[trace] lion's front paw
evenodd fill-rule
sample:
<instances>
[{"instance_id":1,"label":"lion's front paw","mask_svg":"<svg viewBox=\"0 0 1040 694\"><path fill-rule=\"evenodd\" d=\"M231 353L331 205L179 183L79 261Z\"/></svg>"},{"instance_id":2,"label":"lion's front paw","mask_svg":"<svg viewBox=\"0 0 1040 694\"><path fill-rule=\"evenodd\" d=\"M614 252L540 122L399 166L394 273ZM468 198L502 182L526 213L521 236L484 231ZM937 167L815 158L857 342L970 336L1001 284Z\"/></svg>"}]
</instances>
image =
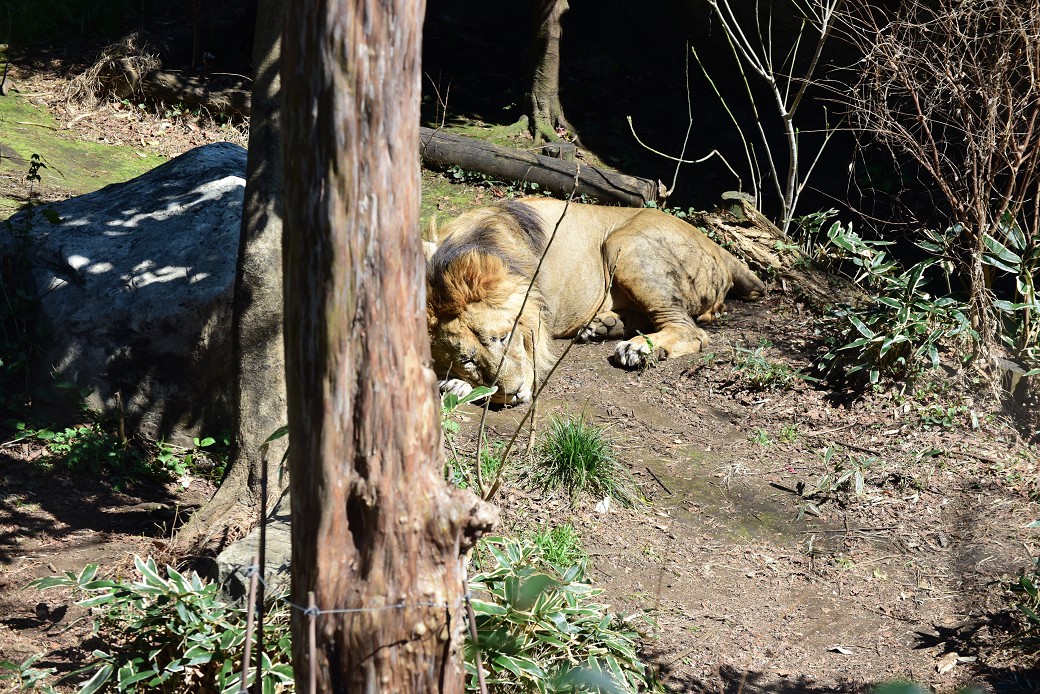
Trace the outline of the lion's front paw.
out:
<instances>
[{"instance_id":1,"label":"lion's front paw","mask_svg":"<svg viewBox=\"0 0 1040 694\"><path fill-rule=\"evenodd\" d=\"M625 367L641 367L647 364L651 360L652 350L645 342L632 340L619 343L615 349L614 357L618 364Z\"/></svg>"},{"instance_id":2,"label":"lion's front paw","mask_svg":"<svg viewBox=\"0 0 1040 694\"><path fill-rule=\"evenodd\" d=\"M585 326L579 332L577 337L578 341L583 343L595 340L618 339L624 336L624 323L618 315L612 312L605 312L595 317Z\"/></svg>"},{"instance_id":3,"label":"lion's front paw","mask_svg":"<svg viewBox=\"0 0 1040 694\"><path fill-rule=\"evenodd\" d=\"M473 390L473 386L464 380L452 378L438 381L438 388L441 393L450 393L454 394L460 398L467 396Z\"/></svg>"}]
</instances>

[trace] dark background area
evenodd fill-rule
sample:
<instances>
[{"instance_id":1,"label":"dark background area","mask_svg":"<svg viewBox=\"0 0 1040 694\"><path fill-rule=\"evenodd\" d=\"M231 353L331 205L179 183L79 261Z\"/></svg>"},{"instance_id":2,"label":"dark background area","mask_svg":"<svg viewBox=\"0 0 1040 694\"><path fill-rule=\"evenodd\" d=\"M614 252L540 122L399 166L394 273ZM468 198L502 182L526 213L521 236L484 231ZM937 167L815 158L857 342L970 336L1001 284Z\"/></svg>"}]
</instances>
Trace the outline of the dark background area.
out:
<instances>
[{"instance_id":1,"label":"dark background area","mask_svg":"<svg viewBox=\"0 0 1040 694\"><path fill-rule=\"evenodd\" d=\"M681 166L670 206L705 208L714 206L723 190L749 190L750 178L738 130L687 47L694 46L766 170L765 157L737 65L716 18L704 0L611 0L592 2L575 0L563 18L561 98L565 113L578 132L582 147L607 165L627 174L661 180L671 187L677 165L639 145L626 120L631 117L638 135L647 146L678 157L690 130L684 158L696 160L718 149L743 180L739 180L718 159ZM142 31L166 69L194 74L251 75L251 53L257 0L193 0L171 3L158 0L0 0L0 21L14 52L27 56L37 53L88 65L106 42L115 42L131 31ZM429 0L424 28L423 73L423 125L440 125L443 102L447 105L447 124L478 121L491 125L514 124L525 111L530 78L533 0L493 3L466 0ZM840 131L828 145L798 208L800 214L831 208L845 211L858 186L865 186L864 167L856 163L854 139ZM842 108L827 89L816 88L798 113L803 171L819 149L826 107L830 125L840 124ZM786 168L786 147L771 94L752 76L755 99L783 175ZM773 12L771 32L781 54L796 39L800 22L786 2L773 11L766 2L762 12ZM840 67L854 63L855 57L837 35L829 43L816 78L841 78ZM768 179L763 210L774 219L780 210ZM753 25L753 4L735 2L747 27ZM892 167L883 161L870 166L883 177ZM802 44L813 43L807 31Z\"/></svg>"},{"instance_id":2,"label":"dark background area","mask_svg":"<svg viewBox=\"0 0 1040 694\"><path fill-rule=\"evenodd\" d=\"M752 114L733 55L706 2L613 0L607 2L574 2L563 18L561 97L565 113L578 132L582 145L611 166L627 174L660 179L670 186L677 165L645 149L635 141L626 119L631 116L639 138L651 148L679 157L687 131L691 129L684 159L698 159L718 148L749 185L738 131L692 55L687 66L688 46L693 45L749 138L754 138ZM435 0L428 3L424 34L424 125L438 125L437 91L447 95L448 122L457 116L502 125L515 122L525 110L524 96L530 81L530 40L533 23L532 1L490 6L482 3ZM802 211L842 207L847 197L853 140L841 132L830 143L812 184L820 189L806 194ZM717 159L701 164L685 164L680 170L673 206L711 207L723 191L739 189L741 184ZM827 92L817 88L802 110L803 158L814 156L823 137L810 131L822 128ZM776 148L786 151L771 95L753 82L758 109ZM774 18L773 35L784 48L798 36L796 17L779 15ZM849 62L851 55L840 40L831 40L820 75ZM832 125L839 107L829 102ZM762 146L753 140L761 158Z\"/></svg>"}]
</instances>

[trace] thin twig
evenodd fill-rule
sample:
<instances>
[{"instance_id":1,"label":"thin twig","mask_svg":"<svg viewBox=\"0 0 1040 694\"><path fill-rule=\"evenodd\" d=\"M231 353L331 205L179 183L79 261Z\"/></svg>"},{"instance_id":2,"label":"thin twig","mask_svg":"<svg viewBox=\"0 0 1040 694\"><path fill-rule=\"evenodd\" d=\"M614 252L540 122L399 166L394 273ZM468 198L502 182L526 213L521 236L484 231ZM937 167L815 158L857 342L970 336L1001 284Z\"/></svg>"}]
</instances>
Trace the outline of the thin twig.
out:
<instances>
[{"instance_id":1,"label":"thin twig","mask_svg":"<svg viewBox=\"0 0 1040 694\"><path fill-rule=\"evenodd\" d=\"M317 650L316 645L317 641L316 634L317 607L314 591L308 591L308 598L308 684L309 694L317 694Z\"/></svg>"},{"instance_id":2,"label":"thin twig","mask_svg":"<svg viewBox=\"0 0 1040 694\"><path fill-rule=\"evenodd\" d=\"M239 691L243 693L248 692L248 686L252 638L259 571L256 569L259 562L258 557L254 556L252 573L250 578L247 601L247 616L245 633L246 633L242 663L242 671Z\"/></svg>"},{"instance_id":3,"label":"thin twig","mask_svg":"<svg viewBox=\"0 0 1040 694\"><path fill-rule=\"evenodd\" d=\"M673 493L650 467L646 467L647 471L653 478L669 495L673 495Z\"/></svg>"},{"instance_id":4,"label":"thin twig","mask_svg":"<svg viewBox=\"0 0 1040 694\"><path fill-rule=\"evenodd\" d=\"M467 580L466 584L465 601L470 635L474 645L475 665L477 673L479 690L481 694L488 694L487 686L485 681L484 672L476 627L476 618L471 603Z\"/></svg>"}]
</instances>

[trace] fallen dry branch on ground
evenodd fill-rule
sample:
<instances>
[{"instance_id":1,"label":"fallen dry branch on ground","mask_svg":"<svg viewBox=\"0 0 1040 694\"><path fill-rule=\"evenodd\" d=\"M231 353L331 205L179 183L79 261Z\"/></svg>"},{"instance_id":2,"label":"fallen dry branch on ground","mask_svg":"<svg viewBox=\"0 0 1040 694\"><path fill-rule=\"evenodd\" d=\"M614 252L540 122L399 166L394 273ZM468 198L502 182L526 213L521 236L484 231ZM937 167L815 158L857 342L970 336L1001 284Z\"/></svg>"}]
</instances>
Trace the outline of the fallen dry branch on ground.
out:
<instances>
[{"instance_id":1,"label":"fallen dry branch on ground","mask_svg":"<svg viewBox=\"0 0 1040 694\"><path fill-rule=\"evenodd\" d=\"M687 220L724 244L731 251L758 272L765 271L780 281L784 289L804 300L813 310L821 310L832 304L839 295L846 301L864 298L862 291L850 282L845 282L839 277L816 266L782 231L755 208L746 195L735 193L724 193L721 204L715 211L697 213ZM835 282L842 283L840 288L835 287Z\"/></svg>"}]
</instances>

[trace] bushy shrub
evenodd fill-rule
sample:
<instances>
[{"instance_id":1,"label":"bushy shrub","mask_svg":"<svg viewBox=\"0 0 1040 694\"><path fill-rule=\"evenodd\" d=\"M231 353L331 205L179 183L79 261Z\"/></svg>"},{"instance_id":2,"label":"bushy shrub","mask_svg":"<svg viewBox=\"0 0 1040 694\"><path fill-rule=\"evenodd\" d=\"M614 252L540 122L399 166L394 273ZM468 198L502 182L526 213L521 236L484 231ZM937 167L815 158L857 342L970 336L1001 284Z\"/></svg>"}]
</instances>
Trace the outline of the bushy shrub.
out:
<instances>
[{"instance_id":1,"label":"bushy shrub","mask_svg":"<svg viewBox=\"0 0 1040 694\"><path fill-rule=\"evenodd\" d=\"M98 565L90 564L79 573L70 571L61 576L42 578L30 584L38 588L64 587L86 596L76 604L94 609L96 632L107 646L93 651L94 661L72 674L89 676L78 687L79 694L90 694L112 685L120 691L187 692L231 694L240 690L242 650L247 637L245 609L228 606L218 597L218 584L204 581L194 572L186 576L168 566L161 572L153 559L134 558L141 579L134 581L97 579ZM275 602L265 616L265 649L259 674L265 694L291 689L293 680L287 605ZM252 683L259 673L251 667L248 683Z\"/></svg>"},{"instance_id":2,"label":"bushy shrub","mask_svg":"<svg viewBox=\"0 0 1040 694\"><path fill-rule=\"evenodd\" d=\"M828 251L834 261L843 261L854 268L854 280L868 290L870 298L859 304L837 306L817 325L829 347L817 364L829 380L846 384L877 384L884 379L906 383L925 371L940 366L944 353L956 353L959 360L970 356L970 349L950 349L967 345L977 337L969 321L966 303L950 296L949 287L944 296L934 296L925 290L933 274L942 274L942 259L928 258L904 269L885 249L891 242L865 239L836 221L827 231Z\"/></svg>"},{"instance_id":3,"label":"bushy shrub","mask_svg":"<svg viewBox=\"0 0 1040 694\"><path fill-rule=\"evenodd\" d=\"M536 544L489 537L478 552L488 567L470 580L477 631L476 645L467 635L465 657L469 691L478 691L476 672L478 652L491 692L632 692L662 690L652 669L642 662L637 651L638 634L622 618L594 599L603 591L585 583L582 561L565 569L554 565ZM93 651L93 661L66 677L86 677L77 686L79 694L92 694L110 686L121 691L190 692L230 694L239 690L246 621L245 610L225 604L218 596L218 584L205 581L196 574L185 575L168 566L161 571L153 559L134 558L140 581L98 579L98 565L33 582L36 588L64 587L84 596L76 603L95 612L95 631L106 646ZM265 646L259 676L264 694L293 691L288 603L274 597L264 615ZM0 679L46 691L54 668L36 669L36 656L21 664L0 662ZM254 682L258 671L251 667L248 682Z\"/></svg>"},{"instance_id":4,"label":"bushy shrub","mask_svg":"<svg viewBox=\"0 0 1040 694\"><path fill-rule=\"evenodd\" d=\"M1017 582L1012 583L1009 587L1016 600L1016 606L1023 616L1025 623L1024 629L1015 639L1016 644L1028 651L1035 651L1040 650L1040 559L1033 559L1033 566L1020 577ZM1036 521L1032 526L1040 526L1040 521Z\"/></svg>"}]
</instances>

